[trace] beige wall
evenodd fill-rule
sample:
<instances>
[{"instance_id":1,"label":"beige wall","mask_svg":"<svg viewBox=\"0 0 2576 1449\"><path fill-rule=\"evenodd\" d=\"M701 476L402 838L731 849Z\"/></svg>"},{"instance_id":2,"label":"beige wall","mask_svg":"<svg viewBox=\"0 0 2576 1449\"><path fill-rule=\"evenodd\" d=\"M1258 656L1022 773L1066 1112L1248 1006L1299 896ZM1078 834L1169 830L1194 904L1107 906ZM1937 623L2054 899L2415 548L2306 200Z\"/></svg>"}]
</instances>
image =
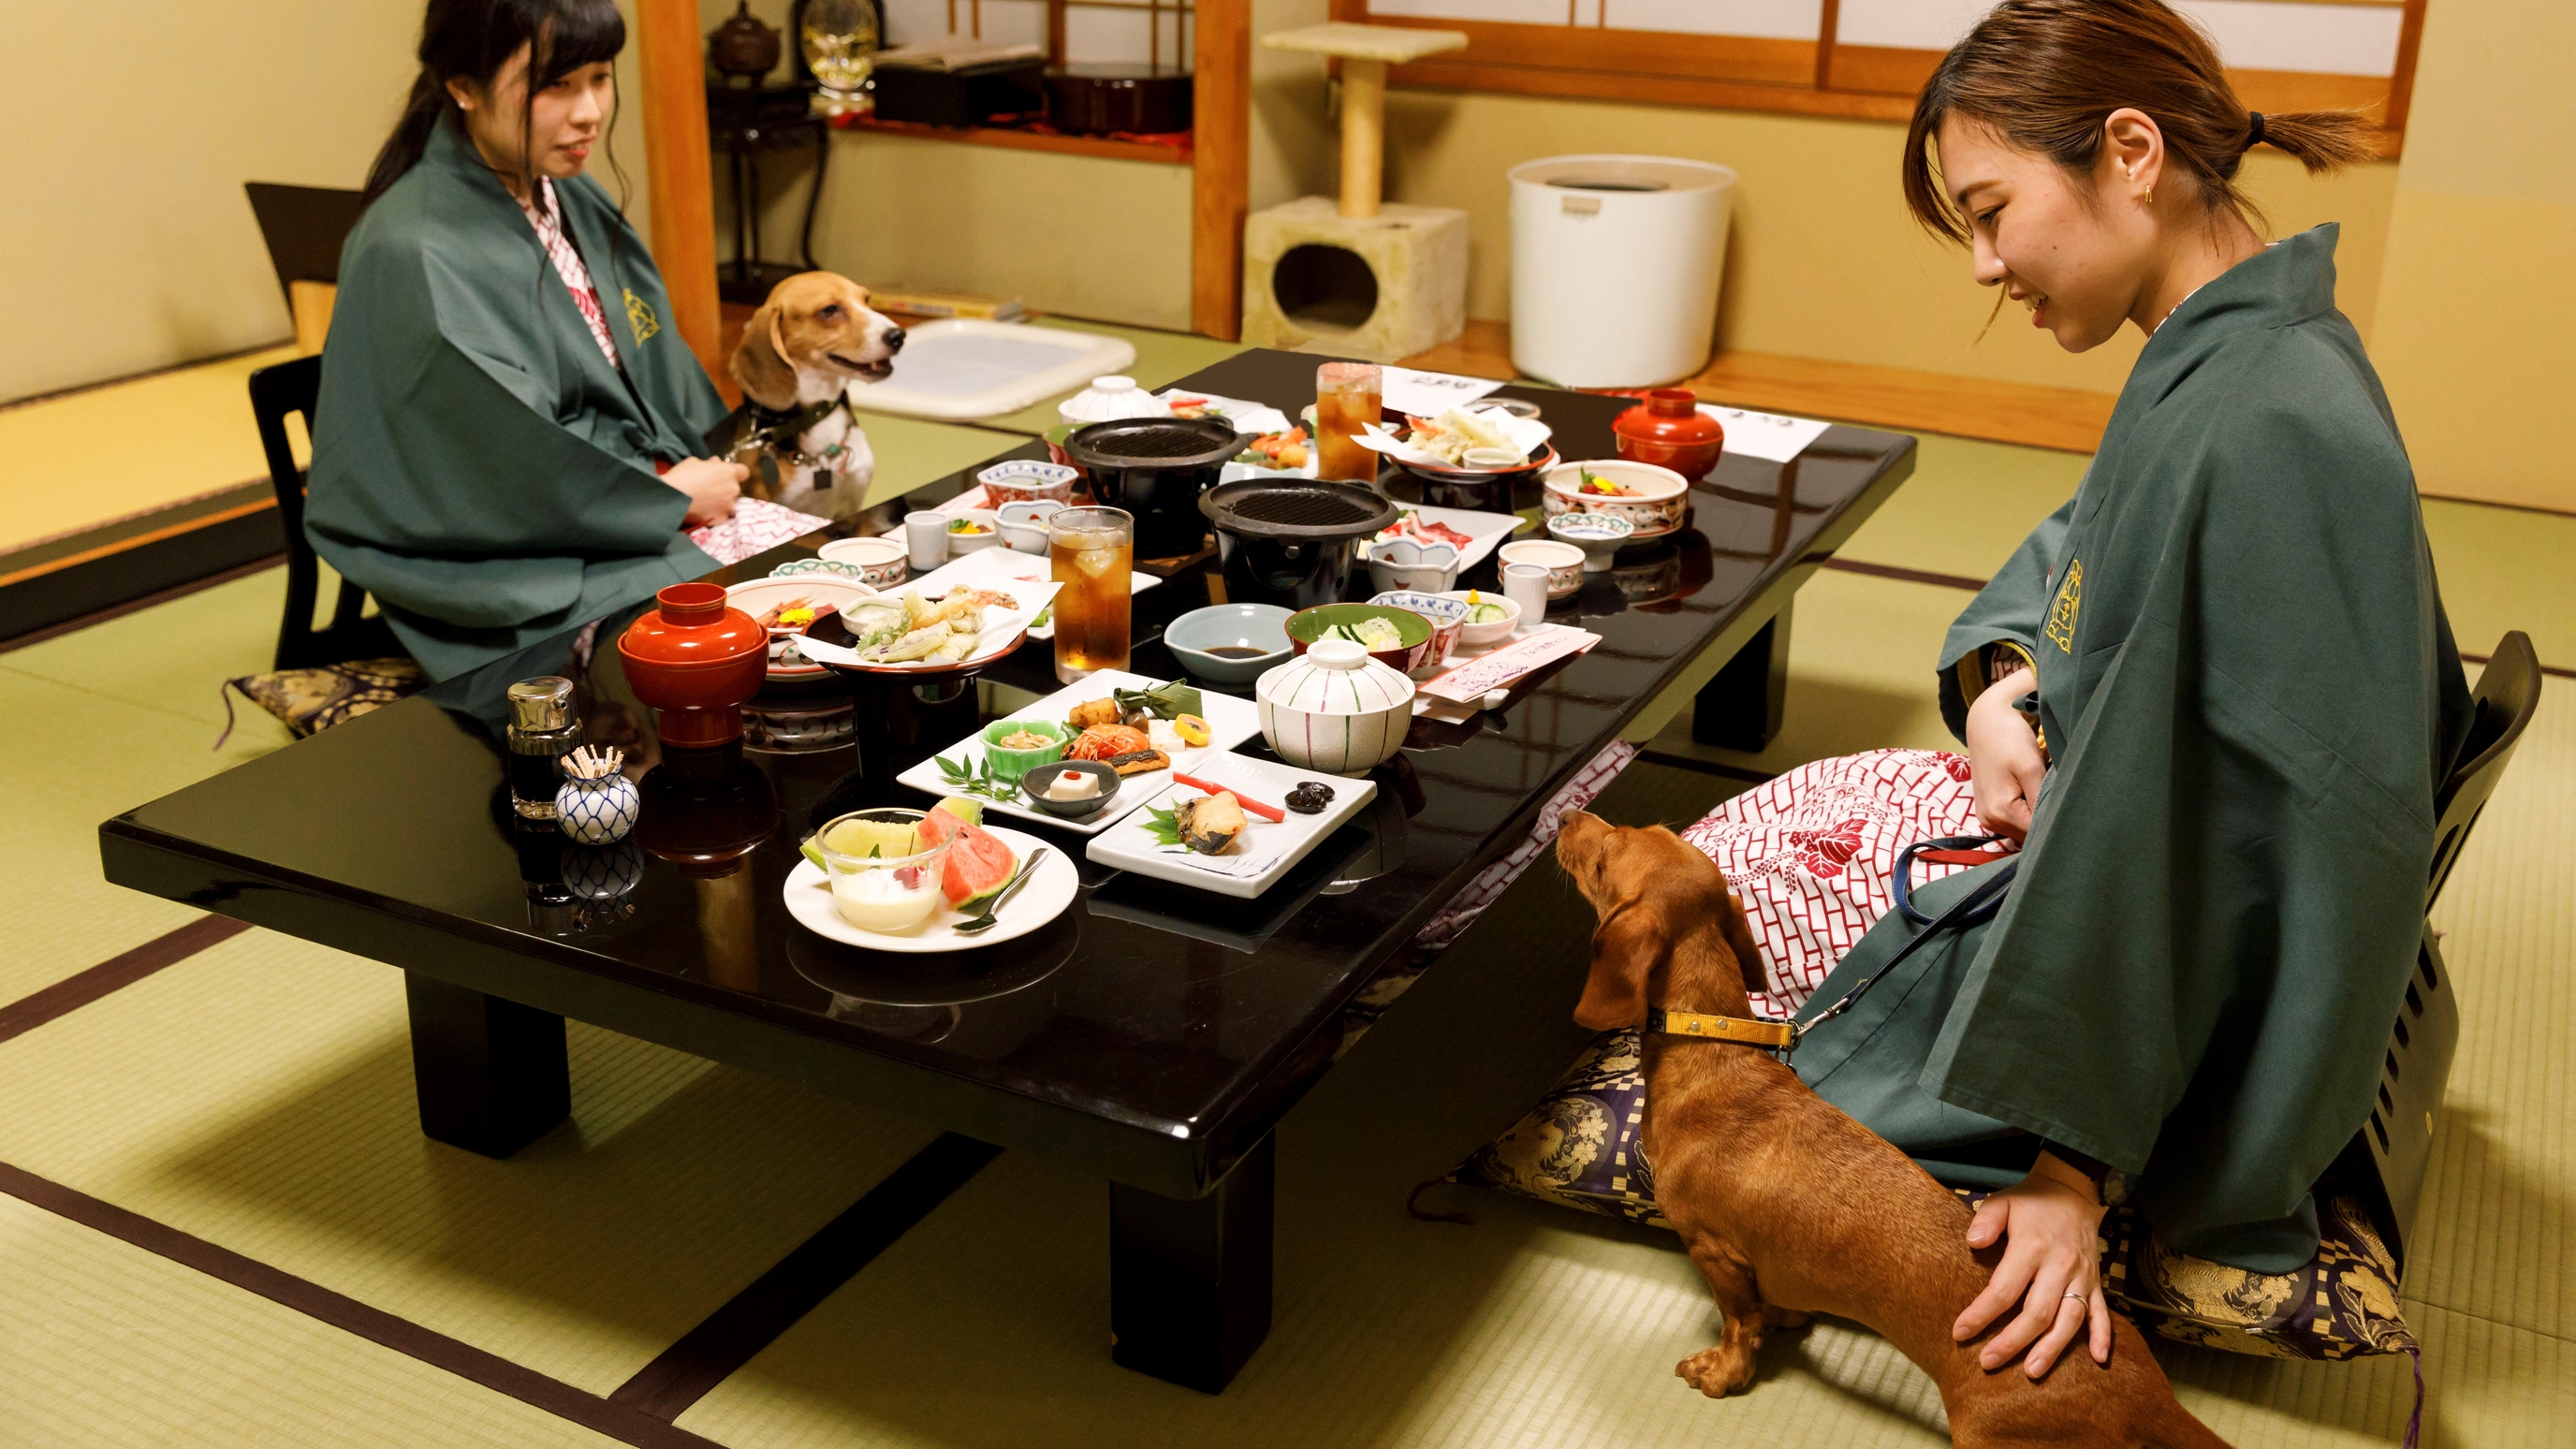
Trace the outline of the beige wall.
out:
<instances>
[{"instance_id":1,"label":"beige wall","mask_svg":"<svg viewBox=\"0 0 2576 1449\"><path fill-rule=\"evenodd\" d=\"M2566 444L2566 425L2576 398L2576 162L2570 139L2576 131L2576 9L2563 0L2444 0L2428 9L2407 152L2400 169L2373 346L2425 491L2576 512L2576 460Z\"/></svg>"},{"instance_id":2,"label":"beige wall","mask_svg":"<svg viewBox=\"0 0 2576 1449\"><path fill-rule=\"evenodd\" d=\"M18 138L5 174L12 219L0 237L0 401L274 343L290 336L287 313L241 185L252 180L355 188L391 126L412 76L422 0L135 0L100 7L19 0L0 6L0 132ZM621 133L617 146L640 202L644 176L640 140ZM166 65L139 67L145 53L174 58Z\"/></svg>"},{"instance_id":3,"label":"beige wall","mask_svg":"<svg viewBox=\"0 0 2576 1449\"><path fill-rule=\"evenodd\" d=\"M1739 171L1719 329L1725 347L2116 392L2141 346L2134 332L2080 357L2064 353L2014 309L1977 343L1996 295L1971 283L1964 253L1924 236L1903 209L1896 181L1904 128L1892 123L1502 95L1400 90L1389 95L1389 186L1395 200L1464 208L1472 215L1469 315L1509 318L1508 168L1524 160L1558 154L1637 151L1718 161ZM2328 220L2342 221L2341 298L2367 335L2377 303L2395 166L2379 163L2333 178L2311 179L2286 157L2258 154L2248 162L2248 187L2282 235Z\"/></svg>"},{"instance_id":4,"label":"beige wall","mask_svg":"<svg viewBox=\"0 0 2576 1449\"><path fill-rule=\"evenodd\" d=\"M815 230L814 255L826 267L873 285L899 284L1021 297L1033 308L1108 321L1186 331L1189 323L1191 170L1183 166L851 132L836 135ZM776 156L764 174L778 191L765 209L763 249L771 260L791 259L811 163ZM719 255L731 256L730 199L719 180Z\"/></svg>"}]
</instances>

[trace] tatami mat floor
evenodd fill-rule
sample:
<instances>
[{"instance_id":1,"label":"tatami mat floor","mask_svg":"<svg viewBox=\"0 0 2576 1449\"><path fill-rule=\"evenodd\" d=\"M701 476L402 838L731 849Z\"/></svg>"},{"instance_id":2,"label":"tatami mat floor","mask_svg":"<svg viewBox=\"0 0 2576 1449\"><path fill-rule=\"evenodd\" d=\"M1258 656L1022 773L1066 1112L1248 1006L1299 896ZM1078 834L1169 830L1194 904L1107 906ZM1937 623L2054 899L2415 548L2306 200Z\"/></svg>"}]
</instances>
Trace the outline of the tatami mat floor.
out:
<instances>
[{"instance_id":1,"label":"tatami mat floor","mask_svg":"<svg viewBox=\"0 0 2576 1449\"><path fill-rule=\"evenodd\" d=\"M1567 1019L1589 918L1542 862L1282 1126L1278 1313L1271 1338L1227 1395L1209 1399L1114 1369L1106 1354L1105 1199L1097 1184L1029 1155L1007 1153L677 1422L724 1446L1222 1443L1567 1446L1733 1443L1844 1448L1941 1442L1938 1405L1925 1380L1874 1335L1834 1323L1777 1339L1753 1394L1712 1404L1669 1376L1711 1333L1710 1306L1687 1263L1657 1236L1480 1195L1473 1228L1412 1221L1403 1195L1518 1114L1583 1039ZM931 1128L599 1032L574 1028L575 1120L505 1164L423 1142L413 1121L399 977L363 960L253 930L0 1045L0 1160L595 1394L605 1395L926 1142ZM2576 688L2558 679L2439 911L2467 1019L2406 1307L2425 1344L2430 1445L2561 1445L2576 1417L2576 1099L2563 1044L2576 1021ZM564 1418L0 1193L0 1442L46 1445L608 1443ZM0 756L0 865L22 889L0 932L0 1008L186 922L193 913L100 883L94 829L107 815L285 743L273 722L246 710L225 747L217 680L262 667L281 595L272 571L0 657L0 710L18 747ZM1928 691L1930 654L1966 594L1934 583L1826 570L1798 598L1788 730L1759 767L1889 743L1945 743ZM2074 484L2081 458L1930 438L1919 471L1844 556L1919 574L1982 577ZM2298 1449L2394 1442L2414 1397L2405 1361L2286 1365L2169 1348L2161 1353L2188 1403L2237 1444ZM2576 522L2434 503L2426 511L2459 635L2476 650L2513 625L2533 630L2552 663L2576 663ZM989 431L870 421L891 477L932 478L1005 444ZM1646 760L1602 805L1628 820L1693 818L1736 783ZM1653 749L1692 753L1678 729Z\"/></svg>"}]
</instances>

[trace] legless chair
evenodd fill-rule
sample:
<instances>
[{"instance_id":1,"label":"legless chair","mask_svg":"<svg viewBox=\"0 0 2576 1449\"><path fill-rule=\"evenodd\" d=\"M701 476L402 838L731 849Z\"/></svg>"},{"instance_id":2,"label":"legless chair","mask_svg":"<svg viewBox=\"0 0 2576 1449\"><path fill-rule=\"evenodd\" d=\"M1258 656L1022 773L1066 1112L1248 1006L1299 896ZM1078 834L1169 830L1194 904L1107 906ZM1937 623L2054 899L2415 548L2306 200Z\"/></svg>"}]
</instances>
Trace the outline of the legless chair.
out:
<instances>
[{"instance_id":1,"label":"legless chair","mask_svg":"<svg viewBox=\"0 0 2576 1449\"><path fill-rule=\"evenodd\" d=\"M2411 1241L2434 1133L2459 1034L2460 1016L2451 973L2428 921L2420 941L2417 966L2392 1029L2373 1110L2338 1164L2338 1174L2365 1182L2374 1176L2384 1200L2377 1204L2379 1224L2402 1268ZM2437 797L2436 850L2425 901L2428 914L2536 710L2543 674L2528 634L2514 630L2503 637L2474 688L2474 719L2459 760Z\"/></svg>"}]
</instances>

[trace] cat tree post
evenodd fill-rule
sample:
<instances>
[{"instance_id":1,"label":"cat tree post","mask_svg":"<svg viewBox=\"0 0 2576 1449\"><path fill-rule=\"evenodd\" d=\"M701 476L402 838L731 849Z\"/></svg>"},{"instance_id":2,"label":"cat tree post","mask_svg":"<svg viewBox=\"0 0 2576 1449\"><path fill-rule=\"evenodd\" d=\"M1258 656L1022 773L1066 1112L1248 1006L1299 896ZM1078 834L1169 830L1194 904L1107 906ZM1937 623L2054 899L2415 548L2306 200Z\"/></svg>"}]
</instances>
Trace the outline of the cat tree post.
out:
<instances>
[{"instance_id":1,"label":"cat tree post","mask_svg":"<svg viewBox=\"0 0 2576 1449\"><path fill-rule=\"evenodd\" d=\"M1309 196L1255 213L1247 219L1243 337L1249 343L1392 360L1453 340L1463 329L1468 219L1462 210L1383 203L1384 113L1388 66L1467 46L1463 32L1333 22L1264 36L1266 48L1321 54L1342 64L1339 200Z\"/></svg>"}]
</instances>

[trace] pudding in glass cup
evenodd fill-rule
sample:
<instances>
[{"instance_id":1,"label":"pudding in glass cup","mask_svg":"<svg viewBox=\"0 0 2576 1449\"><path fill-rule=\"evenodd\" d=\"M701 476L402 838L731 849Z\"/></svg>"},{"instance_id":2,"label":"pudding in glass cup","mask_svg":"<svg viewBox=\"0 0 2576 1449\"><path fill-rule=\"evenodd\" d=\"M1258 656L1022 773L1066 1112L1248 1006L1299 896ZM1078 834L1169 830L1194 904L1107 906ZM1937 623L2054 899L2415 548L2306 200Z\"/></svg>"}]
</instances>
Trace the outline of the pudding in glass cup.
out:
<instances>
[{"instance_id":1,"label":"pudding in glass cup","mask_svg":"<svg viewBox=\"0 0 2576 1449\"><path fill-rule=\"evenodd\" d=\"M885 807L858 811L835 818L816 833L812 842L829 882L836 909L845 921L862 931L899 935L921 926L945 903L940 871L954 835L927 849L916 849L915 829L928 813L917 809Z\"/></svg>"}]
</instances>

